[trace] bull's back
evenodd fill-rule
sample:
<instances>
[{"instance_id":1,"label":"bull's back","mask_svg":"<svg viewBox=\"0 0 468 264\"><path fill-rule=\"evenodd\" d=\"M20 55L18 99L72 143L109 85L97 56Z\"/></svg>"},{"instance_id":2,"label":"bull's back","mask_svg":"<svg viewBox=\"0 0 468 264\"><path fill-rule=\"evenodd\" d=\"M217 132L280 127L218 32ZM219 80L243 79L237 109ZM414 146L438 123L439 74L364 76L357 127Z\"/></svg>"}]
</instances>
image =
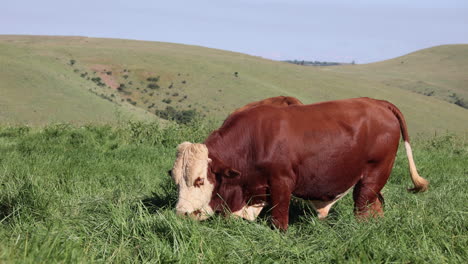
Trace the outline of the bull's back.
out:
<instances>
[{"instance_id":1,"label":"bull's back","mask_svg":"<svg viewBox=\"0 0 468 264\"><path fill-rule=\"evenodd\" d=\"M284 96L276 96L278 97L273 97L258 101L252 102L248 104L233 111L231 114L235 114L246 110L257 106L264 105L284 106L295 105L303 105L303 103L298 99L294 97Z\"/></svg>"}]
</instances>

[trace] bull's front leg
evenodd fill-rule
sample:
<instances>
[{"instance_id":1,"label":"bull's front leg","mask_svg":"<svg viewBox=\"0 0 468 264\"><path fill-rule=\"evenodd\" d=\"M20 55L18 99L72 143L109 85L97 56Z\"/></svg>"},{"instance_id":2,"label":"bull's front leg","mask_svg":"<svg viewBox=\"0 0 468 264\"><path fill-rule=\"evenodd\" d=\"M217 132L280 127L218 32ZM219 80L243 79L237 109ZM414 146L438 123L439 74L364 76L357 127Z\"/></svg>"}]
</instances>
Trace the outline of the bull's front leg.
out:
<instances>
[{"instance_id":1,"label":"bull's front leg","mask_svg":"<svg viewBox=\"0 0 468 264\"><path fill-rule=\"evenodd\" d=\"M289 215L289 208L292 191L292 179L289 177L280 177L272 180L270 184L270 197L272 209L271 208L272 216L272 221L275 227L285 231L288 227Z\"/></svg>"}]
</instances>

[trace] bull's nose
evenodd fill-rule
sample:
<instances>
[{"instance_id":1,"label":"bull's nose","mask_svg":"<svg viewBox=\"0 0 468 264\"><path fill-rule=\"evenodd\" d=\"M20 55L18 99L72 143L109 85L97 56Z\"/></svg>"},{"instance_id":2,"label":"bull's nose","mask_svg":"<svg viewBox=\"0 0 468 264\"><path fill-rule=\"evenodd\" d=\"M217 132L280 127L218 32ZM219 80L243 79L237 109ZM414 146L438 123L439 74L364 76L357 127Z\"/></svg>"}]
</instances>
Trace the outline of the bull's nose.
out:
<instances>
[{"instance_id":1,"label":"bull's nose","mask_svg":"<svg viewBox=\"0 0 468 264\"><path fill-rule=\"evenodd\" d=\"M203 216L200 210L196 210L192 212L180 211L176 211L176 215L184 217L188 217L194 220L198 220L198 221L206 219L207 218Z\"/></svg>"}]
</instances>

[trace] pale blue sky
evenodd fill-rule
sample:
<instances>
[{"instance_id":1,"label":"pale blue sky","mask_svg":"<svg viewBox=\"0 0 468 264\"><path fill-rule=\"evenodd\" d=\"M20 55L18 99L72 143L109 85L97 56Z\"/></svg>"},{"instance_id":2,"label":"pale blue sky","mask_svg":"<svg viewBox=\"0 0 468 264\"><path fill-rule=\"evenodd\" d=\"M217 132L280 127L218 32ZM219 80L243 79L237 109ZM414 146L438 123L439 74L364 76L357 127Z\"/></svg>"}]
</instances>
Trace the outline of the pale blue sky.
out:
<instances>
[{"instance_id":1,"label":"pale blue sky","mask_svg":"<svg viewBox=\"0 0 468 264\"><path fill-rule=\"evenodd\" d=\"M91 0L72 1L48 0L38 1L8 0L1 3L0 22L0 34L69 35L134 39L170 42L196 45L240 52L277 60L296 59L349 62L355 60L358 64L388 59L420 49L441 44L468 43L468 0L394 0L390 1L366 0L309 1L303 0L246 0L232 1L214 0L183 1L179 0L160 1L138 0L129 1Z\"/></svg>"}]
</instances>

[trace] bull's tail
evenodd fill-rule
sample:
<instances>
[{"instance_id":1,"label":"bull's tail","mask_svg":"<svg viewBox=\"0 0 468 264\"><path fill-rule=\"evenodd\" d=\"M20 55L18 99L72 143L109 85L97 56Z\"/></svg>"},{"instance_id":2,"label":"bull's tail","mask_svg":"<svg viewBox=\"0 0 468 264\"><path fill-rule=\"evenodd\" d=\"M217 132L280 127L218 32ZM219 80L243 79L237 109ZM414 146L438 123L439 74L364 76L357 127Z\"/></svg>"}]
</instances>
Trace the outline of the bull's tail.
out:
<instances>
[{"instance_id":1,"label":"bull's tail","mask_svg":"<svg viewBox=\"0 0 468 264\"><path fill-rule=\"evenodd\" d=\"M405 146L407 156L409 164L409 168L411 176L411 179L415 187L408 190L414 192L423 192L427 190L429 185L429 182L418 174L414 160L411 147L406 123L403 115L399 109L394 105L388 102L385 102L388 108L392 111L399 121L401 131Z\"/></svg>"}]
</instances>

